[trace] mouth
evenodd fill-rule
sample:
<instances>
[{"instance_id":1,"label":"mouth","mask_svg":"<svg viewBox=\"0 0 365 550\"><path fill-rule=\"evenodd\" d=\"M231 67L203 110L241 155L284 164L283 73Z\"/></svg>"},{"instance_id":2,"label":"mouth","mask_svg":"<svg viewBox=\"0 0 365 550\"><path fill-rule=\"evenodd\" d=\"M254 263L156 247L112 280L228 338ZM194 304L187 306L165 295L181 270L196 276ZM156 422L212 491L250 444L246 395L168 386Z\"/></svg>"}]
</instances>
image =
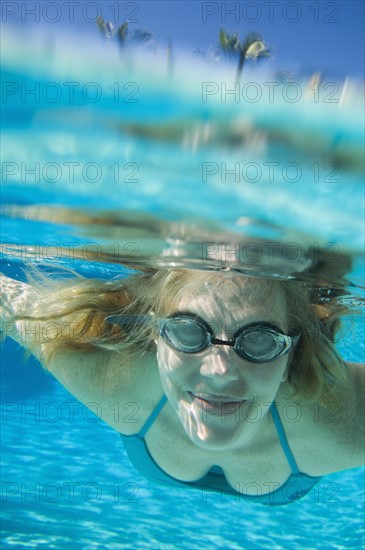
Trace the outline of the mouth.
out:
<instances>
[{"instance_id":1,"label":"mouth","mask_svg":"<svg viewBox=\"0 0 365 550\"><path fill-rule=\"evenodd\" d=\"M233 413L237 406L247 404L252 399L233 398L229 396L223 396L204 393L199 393L187 392L193 400L198 402L206 411L209 407L209 410L215 409L224 410L226 413L226 409L230 409Z\"/></svg>"}]
</instances>

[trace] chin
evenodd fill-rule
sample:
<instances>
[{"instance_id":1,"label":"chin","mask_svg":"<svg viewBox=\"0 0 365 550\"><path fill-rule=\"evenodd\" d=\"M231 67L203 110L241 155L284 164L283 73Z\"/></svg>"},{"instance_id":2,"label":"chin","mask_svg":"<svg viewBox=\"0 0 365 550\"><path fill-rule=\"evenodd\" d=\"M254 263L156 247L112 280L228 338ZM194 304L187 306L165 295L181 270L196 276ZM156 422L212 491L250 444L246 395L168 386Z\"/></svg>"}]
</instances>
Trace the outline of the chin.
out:
<instances>
[{"instance_id":1,"label":"chin","mask_svg":"<svg viewBox=\"0 0 365 550\"><path fill-rule=\"evenodd\" d=\"M194 445L205 450L218 451L223 451L234 447L237 443L238 435L237 430L237 426L232 427L221 423L219 425L213 426L201 421L197 416L190 414L188 418L181 419L185 432Z\"/></svg>"},{"instance_id":2,"label":"chin","mask_svg":"<svg viewBox=\"0 0 365 550\"><path fill-rule=\"evenodd\" d=\"M232 437L222 437L220 434L210 433L203 439L196 433L194 434L187 434L194 445L202 449L209 451L215 451L217 452L226 451L234 447L234 443L236 442L236 438Z\"/></svg>"}]
</instances>

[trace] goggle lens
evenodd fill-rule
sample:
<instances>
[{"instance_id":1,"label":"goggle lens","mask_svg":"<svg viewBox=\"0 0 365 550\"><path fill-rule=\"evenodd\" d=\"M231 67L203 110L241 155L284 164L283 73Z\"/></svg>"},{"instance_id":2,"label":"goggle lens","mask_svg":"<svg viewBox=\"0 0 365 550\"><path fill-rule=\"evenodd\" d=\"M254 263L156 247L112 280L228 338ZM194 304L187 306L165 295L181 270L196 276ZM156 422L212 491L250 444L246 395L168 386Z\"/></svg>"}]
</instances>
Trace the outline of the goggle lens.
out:
<instances>
[{"instance_id":1,"label":"goggle lens","mask_svg":"<svg viewBox=\"0 0 365 550\"><path fill-rule=\"evenodd\" d=\"M240 335L237 340L235 348L238 353L242 352L252 358L258 360L266 360L275 357L281 353L285 345L284 343L280 341L280 334L275 335L270 331L263 329L255 330L245 334Z\"/></svg>"},{"instance_id":2,"label":"goggle lens","mask_svg":"<svg viewBox=\"0 0 365 550\"><path fill-rule=\"evenodd\" d=\"M188 353L197 353L206 347L209 343L209 339L206 330L200 324L193 320L184 318L178 319L171 319L167 320L162 329L162 334L175 349Z\"/></svg>"},{"instance_id":3,"label":"goggle lens","mask_svg":"<svg viewBox=\"0 0 365 550\"><path fill-rule=\"evenodd\" d=\"M234 341L227 341L217 340L213 335L206 323L195 318L185 317L172 317L174 318L165 319L160 326L160 333L167 343L178 351L186 353L197 353L207 348L211 343L232 346L238 355L245 359L260 363L270 361L290 350L291 338L271 328L263 326L257 328L253 327L242 328L236 335Z\"/></svg>"}]
</instances>

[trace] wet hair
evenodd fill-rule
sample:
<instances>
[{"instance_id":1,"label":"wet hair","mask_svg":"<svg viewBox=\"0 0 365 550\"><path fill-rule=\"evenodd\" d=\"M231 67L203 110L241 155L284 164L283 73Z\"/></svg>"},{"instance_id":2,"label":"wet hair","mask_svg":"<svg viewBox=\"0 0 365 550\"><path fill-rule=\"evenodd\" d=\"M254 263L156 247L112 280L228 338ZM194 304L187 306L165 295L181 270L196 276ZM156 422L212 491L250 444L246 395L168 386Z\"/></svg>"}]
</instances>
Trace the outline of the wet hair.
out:
<instances>
[{"instance_id":1,"label":"wet hair","mask_svg":"<svg viewBox=\"0 0 365 550\"><path fill-rule=\"evenodd\" d=\"M153 323L125 326L106 323L105 318L111 315L124 314L153 314L157 317L167 315L175 310L180 296L189 289L189 284L198 277L208 281L227 275L223 273L185 269L152 269L118 280L85 279L79 275L70 279L53 279L36 269L29 269L28 279L36 294L30 310L26 310L12 320L31 320L43 323L47 330L42 332L48 336L43 341L41 362L46 366L59 353L90 353L97 349L129 354L131 367L146 354L155 352L156 329ZM336 349L335 340L340 328L340 318L350 310L336 301L336 295L323 301L312 282L293 279L285 280L265 278L257 280L281 288L285 297L288 319L288 332L300 330L301 337L293 355L289 368L288 381L294 392L293 398L312 401L317 400L323 405L335 401L338 390L347 386L346 365ZM35 343L29 345L28 354L35 350ZM247 281L248 275L242 275Z\"/></svg>"}]
</instances>

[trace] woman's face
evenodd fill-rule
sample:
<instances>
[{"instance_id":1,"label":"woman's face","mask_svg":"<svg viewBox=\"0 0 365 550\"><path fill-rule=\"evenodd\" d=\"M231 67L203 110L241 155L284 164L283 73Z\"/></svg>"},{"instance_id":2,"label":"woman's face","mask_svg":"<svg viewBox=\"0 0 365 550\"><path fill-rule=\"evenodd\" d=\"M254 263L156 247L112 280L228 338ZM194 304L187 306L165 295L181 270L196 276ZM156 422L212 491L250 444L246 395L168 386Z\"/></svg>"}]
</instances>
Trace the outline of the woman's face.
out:
<instances>
[{"instance_id":1,"label":"woman's face","mask_svg":"<svg viewBox=\"0 0 365 550\"><path fill-rule=\"evenodd\" d=\"M232 347L223 345L212 345L199 353L189 354L175 350L159 336L157 340L157 356L161 380L166 396L177 414L189 438L197 445L206 449L222 450L247 444L267 419L267 412L287 374L288 354L266 363L253 363L237 355ZM253 323L264 322L274 324L283 332L287 334L287 319L284 294L275 282L255 279L235 274L210 274L204 277L199 274L182 291L175 311L170 313L189 312L198 316L210 325L216 338L228 341L238 329Z\"/></svg>"}]
</instances>

